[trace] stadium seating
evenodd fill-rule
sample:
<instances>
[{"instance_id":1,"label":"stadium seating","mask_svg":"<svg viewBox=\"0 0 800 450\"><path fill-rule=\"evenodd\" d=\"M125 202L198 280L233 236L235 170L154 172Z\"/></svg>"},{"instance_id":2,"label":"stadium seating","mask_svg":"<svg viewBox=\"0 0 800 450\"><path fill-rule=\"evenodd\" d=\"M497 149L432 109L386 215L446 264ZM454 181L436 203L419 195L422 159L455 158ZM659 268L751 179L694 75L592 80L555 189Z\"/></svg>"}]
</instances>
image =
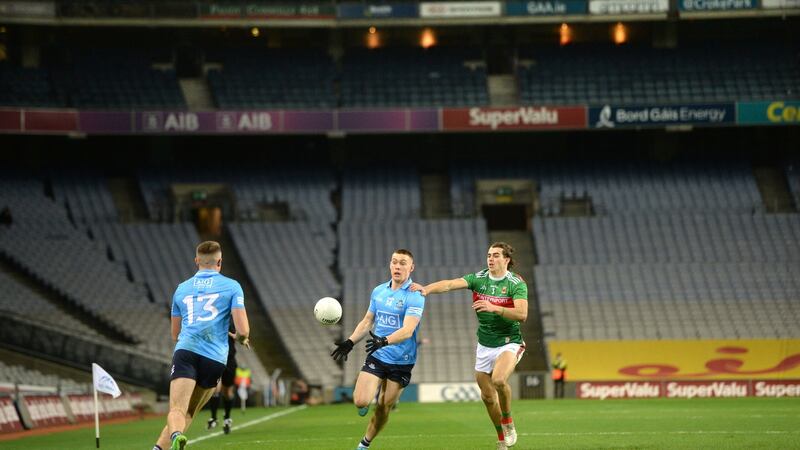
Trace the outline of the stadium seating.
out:
<instances>
[{"instance_id":1,"label":"stadium seating","mask_svg":"<svg viewBox=\"0 0 800 450\"><path fill-rule=\"evenodd\" d=\"M52 87L48 71L41 68L21 68L3 61L0 65L0 86L4 86L0 91L0 105L7 106L32 107L64 107L64 102Z\"/></svg>"},{"instance_id":2,"label":"stadium seating","mask_svg":"<svg viewBox=\"0 0 800 450\"><path fill-rule=\"evenodd\" d=\"M259 209L264 205L279 202L287 203L290 218L305 220L320 220L330 223L335 222L337 214L329 198L336 184L331 170L310 167L298 168L276 166L265 170L228 169L198 170L189 172L149 171L140 174L139 179L142 194L152 220L174 220L170 194L171 185L178 183L226 183L233 191L238 218L244 220L258 219Z\"/></svg>"},{"instance_id":3,"label":"stadium seating","mask_svg":"<svg viewBox=\"0 0 800 450\"><path fill-rule=\"evenodd\" d=\"M614 215L604 217L534 218L534 236L540 265L535 267L536 290L542 311L545 333L556 339L637 339L784 338L797 336L795 324L800 317L800 307L795 300L800 294L800 234L800 218L793 214L773 215L745 215L722 211L688 214L642 212L636 214Z\"/></svg>"},{"instance_id":4,"label":"stadium seating","mask_svg":"<svg viewBox=\"0 0 800 450\"><path fill-rule=\"evenodd\" d=\"M747 100L770 100L797 97L800 92L800 59L788 48L772 45L718 44L711 46L689 46L678 49L657 49L633 46L619 46L588 44L571 45L556 49L519 49L521 63L518 69L521 104L632 104L696 102L725 102ZM764 67L770 67L769 71L760 70Z\"/></svg>"},{"instance_id":5,"label":"stadium seating","mask_svg":"<svg viewBox=\"0 0 800 450\"><path fill-rule=\"evenodd\" d=\"M280 223L233 223L228 226L237 249L256 291L287 347L301 374L310 384L337 385L341 378L341 370L329 356L329 346L338 337L339 327L326 328L317 323L312 313L314 305L319 298L328 296L339 297L340 286L332 271L334 258L335 236L326 223L297 221Z\"/></svg>"},{"instance_id":6,"label":"stadium seating","mask_svg":"<svg viewBox=\"0 0 800 450\"><path fill-rule=\"evenodd\" d=\"M534 232L540 264L545 265L641 263L707 263L724 262L781 263L800 260L800 217L793 214L770 215L710 214L688 214L644 213L584 218L534 218Z\"/></svg>"},{"instance_id":7,"label":"stadium seating","mask_svg":"<svg viewBox=\"0 0 800 450\"><path fill-rule=\"evenodd\" d=\"M86 226L96 223L112 223L118 221L118 214L105 179L97 173L85 172L77 172L66 175L53 176L53 191L56 201L66 207L70 216L75 223Z\"/></svg>"},{"instance_id":8,"label":"stadium seating","mask_svg":"<svg viewBox=\"0 0 800 450\"><path fill-rule=\"evenodd\" d=\"M516 178L533 180L539 187L539 200L544 214L558 214L563 197L588 195L596 214L631 212L701 211L720 210L733 212L750 213L762 207L760 195L750 168L746 163L736 162L722 164L682 163L648 163L640 162L618 163L587 162L582 163L544 163L536 165L519 164L511 167L496 167L478 164L461 164L451 168L451 193L454 215L459 216L474 216L475 181L482 178Z\"/></svg>"},{"instance_id":9,"label":"stadium seating","mask_svg":"<svg viewBox=\"0 0 800 450\"><path fill-rule=\"evenodd\" d=\"M342 64L341 95L341 106L346 107L411 106L448 106L487 105L488 101L486 70L482 63L483 57L480 52L463 49L434 47L429 49L409 48L347 49Z\"/></svg>"},{"instance_id":10,"label":"stadium seating","mask_svg":"<svg viewBox=\"0 0 800 450\"><path fill-rule=\"evenodd\" d=\"M58 388L59 392L64 393L84 393L91 392L91 383L81 383L71 379L57 376L52 374L45 374L37 370L31 369L18 365L7 364L0 360L0 382L5 382L26 385Z\"/></svg>"},{"instance_id":11,"label":"stadium seating","mask_svg":"<svg viewBox=\"0 0 800 450\"><path fill-rule=\"evenodd\" d=\"M477 255L481 255L488 245L486 223L481 219L427 220L418 219L404 220L399 219L390 221L356 222L342 222L338 230L340 243L339 268L386 267L392 251L402 247L412 251L421 267L441 267L460 266L473 261Z\"/></svg>"},{"instance_id":12,"label":"stadium seating","mask_svg":"<svg viewBox=\"0 0 800 450\"><path fill-rule=\"evenodd\" d=\"M371 220L377 218L385 221L396 218L406 219L419 217L421 209L420 184L419 176L414 169L409 169L401 176L396 170L380 167L371 168L349 168L344 171L342 179L342 221Z\"/></svg>"},{"instance_id":13,"label":"stadium seating","mask_svg":"<svg viewBox=\"0 0 800 450\"><path fill-rule=\"evenodd\" d=\"M221 52L218 58L211 51L209 57L211 61L219 60L222 64L222 70L212 69L208 74L208 80L217 107L222 109L263 108L336 108L334 81L336 74L335 67L330 57L321 51L293 49L265 49L255 50L239 49Z\"/></svg>"},{"instance_id":14,"label":"stadium seating","mask_svg":"<svg viewBox=\"0 0 800 450\"><path fill-rule=\"evenodd\" d=\"M19 316L27 318L33 321L72 331L87 336L100 337L94 329L63 311L36 292L5 273L0 272L0 284L3 293L0 297L0 310L4 315L14 317Z\"/></svg>"},{"instance_id":15,"label":"stadium seating","mask_svg":"<svg viewBox=\"0 0 800 450\"><path fill-rule=\"evenodd\" d=\"M171 345L168 333L167 309L149 303L144 285L129 281L125 267L108 259L105 245L90 240L87 234L77 229L68 221L66 209L45 196L43 183L34 179L9 177L0 181L0 204L10 205L13 221L12 226L0 227L0 254L38 280L46 287L63 296L77 307L134 341L143 349L151 350L167 356Z\"/></svg>"},{"instance_id":16,"label":"stadium seating","mask_svg":"<svg viewBox=\"0 0 800 450\"><path fill-rule=\"evenodd\" d=\"M201 241L193 224L186 222L173 224L117 224L113 223L92 225L91 229L96 239L105 242L110 248L112 256L116 262L125 262L134 281L147 285L156 304L171 306L173 295L177 284L191 276L197 271L193 261L194 254L193 249Z\"/></svg>"},{"instance_id":17,"label":"stadium seating","mask_svg":"<svg viewBox=\"0 0 800 450\"><path fill-rule=\"evenodd\" d=\"M152 68L153 58L152 53L120 49L92 50L72 49L69 53L69 60L65 63L53 64L51 70L54 84L60 95L67 100L69 105L77 108L108 109L138 109L143 108L186 109L186 104L175 73L171 70L157 70Z\"/></svg>"}]
</instances>

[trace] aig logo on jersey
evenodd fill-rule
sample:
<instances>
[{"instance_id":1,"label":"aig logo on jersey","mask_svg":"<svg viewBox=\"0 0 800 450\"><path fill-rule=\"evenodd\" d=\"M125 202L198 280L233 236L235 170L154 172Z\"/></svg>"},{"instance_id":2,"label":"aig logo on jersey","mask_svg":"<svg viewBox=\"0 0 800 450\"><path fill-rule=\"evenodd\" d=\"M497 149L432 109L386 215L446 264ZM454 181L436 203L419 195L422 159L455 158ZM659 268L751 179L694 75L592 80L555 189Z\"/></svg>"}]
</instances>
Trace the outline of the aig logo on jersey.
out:
<instances>
[{"instance_id":1,"label":"aig logo on jersey","mask_svg":"<svg viewBox=\"0 0 800 450\"><path fill-rule=\"evenodd\" d=\"M382 311L378 311L376 317L376 322L381 325L392 328L400 328L400 319L399 314L391 313L387 313Z\"/></svg>"},{"instance_id":2,"label":"aig logo on jersey","mask_svg":"<svg viewBox=\"0 0 800 450\"><path fill-rule=\"evenodd\" d=\"M200 287L209 288L212 286L213 282L213 278L208 277L210 278L195 278L193 282L193 286L196 287Z\"/></svg>"}]
</instances>

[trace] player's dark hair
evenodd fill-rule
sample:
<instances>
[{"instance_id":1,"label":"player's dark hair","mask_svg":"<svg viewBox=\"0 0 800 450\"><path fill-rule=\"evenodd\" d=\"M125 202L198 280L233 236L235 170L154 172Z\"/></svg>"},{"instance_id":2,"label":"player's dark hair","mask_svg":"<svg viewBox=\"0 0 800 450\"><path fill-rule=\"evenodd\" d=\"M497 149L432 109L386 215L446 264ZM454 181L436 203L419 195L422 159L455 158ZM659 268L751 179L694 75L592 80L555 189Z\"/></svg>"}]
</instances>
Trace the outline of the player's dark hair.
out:
<instances>
[{"instance_id":1,"label":"player's dark hair","mask_svg":"<svg viewBox=\"0 0 800 450\"><path fill-rule=\"evenodd\" d=\"M409 256L412 260L413 261L414 260L414 256L413 255L409 250L400 248L394 251L393 254L398 254L405 255Z\"/></svg>"},{"instance_id":2,"label":"player's dark hair","mask_svg":"<svg viewBox=\"0 0 800 450\"><path fill-rule=\"evenodd\" d=\"M514 264L514 260L513 255L514 250L512 246L504 242L496 242L492 244L491 243L490 248L498 248L502 249L502 253L504 258L509 258L509 262L507 267L510 271Z\"/></svg>"}]
</instances>

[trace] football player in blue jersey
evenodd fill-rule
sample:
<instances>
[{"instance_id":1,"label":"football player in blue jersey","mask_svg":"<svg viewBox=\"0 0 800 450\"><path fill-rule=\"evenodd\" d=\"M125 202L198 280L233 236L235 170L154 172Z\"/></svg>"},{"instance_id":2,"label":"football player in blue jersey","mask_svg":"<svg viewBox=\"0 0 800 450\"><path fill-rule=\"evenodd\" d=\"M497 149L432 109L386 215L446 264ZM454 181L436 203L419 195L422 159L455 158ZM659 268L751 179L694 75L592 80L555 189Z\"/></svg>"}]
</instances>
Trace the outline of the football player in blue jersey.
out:
<instances>
[{"instance_id":1,"label":"football player in blue jersey","mask_svg":"<svg viewBox=\"0 0 800 450\"><path fill-rule=\"evenodd\" d=\"M249 349L249 323L244 305L244 297L242 289L238 282L220 274L222 263L222 251L218 242L207 241L197 245L195 262L199 270L195 275L178 286L173 297L171 324L172 339L176 342L171 371L169 411L166 426L162 431L153 450L183 450L188 440L184 433L189 427L194 417L210 398L226 366L229 351L228 336L229 324L232 318L235 328L235 340Z\"/></svg>"},{"instance_id":2,"label":"football player in blue jersey","mask_svg":"<svg viewBox=\"0 0 800 450\"><path fill-rule=\"evenodd\" d=\"M421 294L407 290L412 282L410 275L414 268L414 260L411 251L399 248L391 256L390 266L391 280L377 286L372 292L368 311L348 339L338 343L331 355L336 361L345 360L355 344L369 333L370 337L366 342L367 357L356 382L354 393L354 403L360 415L365 416L376 393L380 388L374 413L368 425L365 435L358 445L358 449L367 449L388 421L389 412L400 396L403 390L410 382L412 369L416 361L417 351L417 331L424 309L424 298Z\"/></svg>"}]
</instances>

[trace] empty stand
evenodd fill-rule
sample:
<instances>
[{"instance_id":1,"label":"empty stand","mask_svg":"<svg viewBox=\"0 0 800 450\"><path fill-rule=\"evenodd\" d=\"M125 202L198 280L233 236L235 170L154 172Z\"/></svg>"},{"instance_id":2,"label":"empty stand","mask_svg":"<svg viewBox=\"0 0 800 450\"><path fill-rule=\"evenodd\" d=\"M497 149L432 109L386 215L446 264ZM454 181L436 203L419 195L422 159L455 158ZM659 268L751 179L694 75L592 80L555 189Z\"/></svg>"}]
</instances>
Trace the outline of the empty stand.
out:
<instances>
[{"instance_id":1,"label":"empty stand","mask_svg":"<svg viewBox=\"0 0 800 450\"><path fill-rule=\"evenodd\" d=\"M426 49L414 48L347 49L342 64L341 93L341 106L346 107L405 106L459 106L488 104L487 79L483 56L479 51L454 48L435 48Z\"/></svg>"},{"instance_id":2,"label":"empty stand","mask_svg":"<svg viewBox=\"0 0 800 450\"><path fill-rule=\"evenodd\" d=\"M800 93L800 63L797 53L788 48L774 45L729 44L671 49L655 49L630 45L622 46L579 44L553 49L519 49L521 64L517 72L520 85L520 99L523 104L632 104L698 102L726 102L746 100L770 100L797 97ZM762 67L771 67L767 72Z\"/></svg>"},{"instance_id":3,"label":"empty stand","mask_svg":"<svg viewBox=\"0 0 800 450\"><path fill-rule=\"evenodd\" d=\"M217 107L224 109L249 108L333 108L337 106L334 88L336 69L330 57L323 52L306 49L262 49L258 50L238 49L221 52L216 56L211 51L210 60L220 60L222 68L209 71L208 76L209 84Z\"/></svg>"},{"instance_id":4,"label":"empty stand","mask_svg":"<svg viewBox=\"0 0 800 450\"><path fill-rule=\"evenodd\" d=\"M173 224L99 224L90 226L96 239L104 242L110 247L111 253L115 261L126 263L134 280L147 285L156 303L170 307L172 303L172 297L178 284L192 276L197 269L194 263L194 249L200 240L194 225L186 222Z\"/></svg>"},{"instance_id":5,"label":"empty stand","mask_svg":"<svg viewBox=\"0 0 800 450\"><path fill-rule=\"evenodd\" d=\"M65 104L51 84L49 73L46 69L38 68L22 68L3 61L0 65L0 85L4 87L0 91L0 105L7 106L30 107L61 107Z\"/></svg>"},{"instance_id":6,"label":"empty stand","mask_svg":"<svg viewBox=\"0 0 800 450\"><path fill-rule=\"evenodd\" d=\"M58 175L53 178L53 190L56 201L64 205L75 222L81 225L89 225L93 223L109 223L118 221L118 214L106 180L101 174L85 172L83 173L73 173L66 175Z\"/></svg>"},{"instance_id":7,"label":"empty stand","mask_svg":"<svg viewBox=\"0 0 800 450\"><path fill-rule=\"evenodd\" d=\"M324 327L315 320L312 309L319 298L328 296L339 297L340 286L331 269L334 260L335 236L327 224L315 222L286 222L282 223L233 223L228 226L239 254L261 300L304 378L313 384L333 385L340 383L341 371L330 357L330 349L340 330L336 327Z\"/></svg>"},{"instance_id":8,"label":"empty stand","mask_svg":"<svg viewBox=\"0 0 800 450\"><path fill-rule=\"evenodd\" d=\"M365 220L379 219L383 221L398 218L403 219L416 218L420 217L421 206L420 189L420 181L418 173L412 167L400 174L397 170L381 167L371 168L351 168L344 171L342 179L342 221Z\"/></svg>"},{"instance_id":9,"label":"empty stand","mask_svg":"<svg viewBox=\"0 0 800 450\"><path fill-rule=\"evenodd\" d=\"M60 392L68 392L83 393L90 392L92 388L90 383L80 383L74 380L57 376L52 374L45 374L37 370L26 368L22 366L9 364L0 361L0 382L7 382L16 384L58 388Z\"/></svg>"},{"instance_id":10,"label":"empty stand","mask_svg":"<svg viewBox=\"0 0 800 450\"><path fill-rule=\"evenodd\" d=\"M291 219L319 220L331 223L335 221L337 214L329 198L336 182L332 171L320 168L306 167L301 169L297 168L276 166L265 170L229 169L221 168L213 170L197 170L190 172L144 171L139 177L140 184L150 217L154 220L173 220L173 210L170 189L174 183L226 183L231 189L235 197L235 209L240 219L249 220L259 219L260 208L278 203L286 204Z\"/></svg>"},{"instance_id":11,"label":"empty stand","mask_svg":"<svg viewBox=\"0 0 800 450\"><path fill-rule=\"evenodd\" d=\"M149 303L144 286L130 281L124 266L108 259L106 245L90 240L86 233L78 230L68 221L66 209L45 196L43 182L9 177L0 182L0 204L9 205L13 219L13 225L0 228L0 253L18 267L37 279L43 285L67 299L76 307L106 324L142 347L166 356L171 346L168 331L167 309Z\"/></svg>"},{"instance_id":12,"label":"empty stand","mask_svg":"<svg viewBox=\"0 0 800 450\"><path fill-rule=\"evenodd\" d=\"M57 91L68 101L69 106L80 108L111 109L160 108L185 109L186 105L174 70L159 70L152 67L155 52L150 52L121 49L73 49L68 52L67 60L51 66L52 78Z\"/></svg>"},{"instance_id":13,"label":"empty stand","mask_svg":"<svg viewBox=\"0 0 800 450\"><path fill-rule=\"evenodd\" d=\"M796 300L800 295L800 217L794 214L744 214L715 210L703 214L639 212L598 217L552 218L534 218L534 236L540 265L535 267L536 290L542 310L545 333L554 339L681 339L788 338L797 336L796 322L800 319L800 306Z\"/></svg>"},{"instance_id":14,"label":"empty stand","mask_svg":"<svg viewBox=\"0 0 800 450\"><path fill-rule=\"evenodd\" d=\"M545 163L534 165L519 164L511 167L499 167L483 164L461 164L451 168L451 192L454 214L461 216L471 216L475 214L475 181L482 178L516 178L533 180L540 188L539 196L543 214L559 214L563 197L588 195L596 213L614 213L652 211L707 211L716 210L749 213L762 207L760 195L748 164L740 162L719 164L689 163L656 163L634 162L624 163L586 162L582 163Z\"/></svg>"}]
</instances>

